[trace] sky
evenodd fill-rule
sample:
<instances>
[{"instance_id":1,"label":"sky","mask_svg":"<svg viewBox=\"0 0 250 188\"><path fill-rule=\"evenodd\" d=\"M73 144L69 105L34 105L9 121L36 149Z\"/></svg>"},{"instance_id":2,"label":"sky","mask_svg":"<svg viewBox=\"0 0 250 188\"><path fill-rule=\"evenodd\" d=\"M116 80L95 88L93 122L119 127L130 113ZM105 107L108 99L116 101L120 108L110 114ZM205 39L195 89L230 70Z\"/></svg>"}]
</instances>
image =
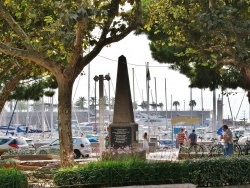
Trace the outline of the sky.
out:
<instances>
[{"instance_id":1,"label":"sky","mask_svg":"<svg viewBox=\"0 0 250 188\"><path fill-rule=\"evenodd\" d=\"M110 84L110 98L115 97L115 92L117 71L118 59L122 54L127 58L132 100L134 101L133 93L135 93L135 100L139 105L143 100L147 101L146 90L146 62L149 62L150 77L151 75L149 94L150 92L149 102L156 101L156 95L157 97L157 103L163 102L165 111L167 105L167 109L170 110L175 108L171 105L171 101L178 101L180 105L177 110L190 110L189 104L191 93L189 86L190 83L188 78L176 71L171 70L167 64L161 64L151 58L151 53L149 47L149 41L145 35L136 36L132 33L119 42L111 44L109 47L105 47L101 52L90 64L91 65L84 68L84 74L78 77L75 82L72 96L74 102L80 97L88 98L88 85L90 88L90 97L94 97L95 85L94 76L110 74L111 79ZM229 100L225 95L223 98L223 118L231 118L232 115L235 119L249 118L249 106L245 92L241 89L231 90L234 94L229 96ZM204 110L213 110L213 92L208 89L202 91L194 88L192 91L192 99L196 101L196 105L193 110L201 110L202 108L201 96L203 96L203 106ZM108 96L109 90L108 81L104 80L104 95ZM222 97L220 90L216 90L216 97ZM97 86L97 100L98 98L98 83ZM90 86L87 82L90 77ZM167 95L167 103L166 101L166 97ZM166 93L165 90L165 85L166 87Z\"/></svg>"}]
</instances>

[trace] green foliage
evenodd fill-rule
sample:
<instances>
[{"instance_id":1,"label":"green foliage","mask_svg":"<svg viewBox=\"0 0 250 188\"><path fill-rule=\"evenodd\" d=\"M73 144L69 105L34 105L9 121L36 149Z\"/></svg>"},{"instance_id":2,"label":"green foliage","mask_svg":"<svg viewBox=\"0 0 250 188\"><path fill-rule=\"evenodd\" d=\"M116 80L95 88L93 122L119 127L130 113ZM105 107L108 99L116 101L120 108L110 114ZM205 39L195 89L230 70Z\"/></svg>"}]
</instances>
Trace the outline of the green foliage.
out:
<instances>
[{"instance_id":1,"label":"green foliage","mask_svg":"<svg viewBox=\"0 0 250 188\"><path fill-rule=\"evenodd\" d=\"M0 160L0 166L2 169L4 165L7 164L11 165L15 167L16 167L16 165L19 161L15 159L12 158L8 159Z\"/></svg>"},{"instance_id":2,"label":"green foliage","mask_svg":"<svg viewBox=\"0 0 250 188\"><path fill-rule=\"evenodd\" d=\"M60 149L55 148L52 148L48 149L42 149L38 150L38 152L36 153L41 154L47 154L60 155Z\"/></svg>"},{"instance_id":3,"label":"green foliage","mask_svg":"<svg viewBox=\"0 0 250 188\"><path fill-rule=\"evenodd\" d=\"M0 168L0 187L7 188L7 187L14 188L24 188L28 187L28 183L27 178L25 174L19 170L13 168L9 169L4 168Z\"/></svg>"},{"instance_id":4,"label":"green foliage","mask_svg":"<svg viewBox=\"0 0 250 188\"><path fill-rule=\"evenodd\" d=\"M172 183L183 182L183 178L187 173L186 168L184 163L167 162L163 163L147 163L146 161L136 160L129 160L125 161L109 161L95 162L87 164L86 166L75 169L62 169L57 172L54 177L54 181L56 185L68 185L66 186L75 185L91 185L120 186L138 185L153 184L168 183Z\"/></svg>"},{"instance_id":5,"label":"green foliage","mask_svg":"<svg viewBox=\"0 0 250 188\"><path fill-rule=\"evenodd\" d=\"M16 2L5 0L5 4L9 11L13 12L13 16L16 22L20 23L22 27L28 35L29 39L34 47L39 51L55 62L57 62L66 65L70 61L71 55L74 45L76 34L75 29L77 26L79 20L86 20L87 22L86 28L81 33L86 36L83 40L83 50L86 51L90 44L95 45L98 39L92 32L95 29L102 29L107 21L108 17L120 16L120 20L115 21L110 27L110 35L112 36L122 33L127 29L126 22L131 21L132 17L131 12L120 11L120 13L116 12L116 3L111 4L109 1L87 1L83 2L67 1L55 1L51 0L47 1L41 1L34 3L34 0L20 0ZM7 24L5 24L6 29L4 35L10 37L9 41L13 42L17 45L21 43L20 39L13 32Z\"/></svg>"},{"instance_id":6,"label":"green foliage","mask_svg":"<svg viewBox=\"0 0 250 188\"><path fill-rule=\"evenodd\" d=\"M169 63L172 68L187 76L191 82L190 87L207 88L213 90L221 86L224 88L230 88L234 89L238 87L249 90L250 86L249 68L250 58L249 50L250 46L249 33L250 26L249 17L250 16L249 9L250 1L229 1L225 0L219 1L196 1L165 0L153 1L143 0L145 26L138 31L138 33L142 32L146 33L151 41L150 48L152 52L153 58L162 63Z\"/></svg>"},{"instance_id":7,"label":"green foliage","mask_svg":"<svg viewBox=\"0 0 250 188\"><path fill-rule=\"evenodd\" d=\"M150 162L140 160L106 161L93 162L89 163L84 166L76 168L64 168L57 171L54 177L54 181L57 186L63 185L68 187L73 186L85 185L98 186L102 185L105 186L118 186L141 185L173 184L188 183L192 183L200 187L204 187L209 186L213 187L217 186L236 185L242 185L250 183L250 176L248 172L250 169L250 161L249 157L232 158L228 157L218 157L216 158L206 158L182 161Z\"/></svg>"},{"instance_id":8,"label":"green foliage","mask_svg":"<svg viewBox=\"0 0 250 188\"><path fill-rule=\"evenodd\" d=\"M60 1L50 0L45 1L39 0L18 0L14 1L8 0L0 1L0 28L4 28L0 34L0 54L5 54L22 60L21 64L27 63L29 65L35 64L40 68L47 71L54 76L58 84L58 107L60 132L62 155L71 156L73 147L69 140L71 140L71 122L72 90L74 82L85 66L89 64L100 52L104 47L112 43L120 41L139 26L142 25L141 14L141 0L133 0L111 1L110 0L96 1L87 0L83 1L64 0ZM42 86L34 83L34 90L30 90L29 86L25 85L20 86L15 97L22 97L27 98L25 88L33 93L35 101L39 97ZM71 166L73 158L68 159L67 157L61 156L61 162L63 166ZM122 7L128 2L131 6L127 7ZM52 95L52 92L46 92L47 95Z\"/></svg>"},{"instance_id":9,"label":"green foliage","mask_svg":"<svg viewBox=\"0 0 250 188\"><path fill-rule=\"evenodd\" d=\"M10 155L14 156L15 155L21 155L34 154L36 152L36 148L32 148L26 149L27 148L23 149L13 149L11 148L7 150L3 155L3 156L6 155L6 156Z\"/></svg>"},{"instance_id":10,"label":"green foliage","mask_svg":"<svg viewBox=\"0 0 250 188\"><path fill-rule=\"evenodd\" d=\"M13 91L9 95L8 100L38 100L44 95L49 96L53 96L54 92L43 91L49 89L47 88L55 89L57 88L57 84L54 77L48 75L48 72L43 69L39 68L35 65L28 65L26 61L16 58L7 56L3 54L0 54L0 88L2 91L6 87L8 87L8 84L13 84L11 80L18 74L23 74L20 78L17 83L19 82ZM40 78L44 76L44 78Z\"/></svg>"},{"instance_id":11,"label":"green foliage","mask_svg":"<svg viewBox=\"0 0 250 188\"><path fill-rule=\"evenodd\" d=\"M219 157L221 158L212 158L196 160L192 161L188 161L189 165L190 175L189 179L192 180L191 183L194 183L200 186L212 186L212 187L228 185L239 185L248 184L250 179L250 177L249 173L244 173L249 171L250 166L249 168L250 161L249 157L232 158L228 157L222 157L224 158Z\"/></svg>"},{"instance_id":12,"label":"green foliage","mask_svg":"<svg viewBox=\"0 0 250 188\"><path fill-rule=\"evenodd\" d=\"M50 77L46 79L38 79L35 81L31 81L25 82L17 86L15 91L13 91L9 97L9 100L14 100L12 99L19 100L33 100L37 101L44 95L52 97L55 93L52 89L56 89L57 88L57 84L55 78ZM48 90L46 92L46 89L50 89Z\"/></svg>"}]
</instances>

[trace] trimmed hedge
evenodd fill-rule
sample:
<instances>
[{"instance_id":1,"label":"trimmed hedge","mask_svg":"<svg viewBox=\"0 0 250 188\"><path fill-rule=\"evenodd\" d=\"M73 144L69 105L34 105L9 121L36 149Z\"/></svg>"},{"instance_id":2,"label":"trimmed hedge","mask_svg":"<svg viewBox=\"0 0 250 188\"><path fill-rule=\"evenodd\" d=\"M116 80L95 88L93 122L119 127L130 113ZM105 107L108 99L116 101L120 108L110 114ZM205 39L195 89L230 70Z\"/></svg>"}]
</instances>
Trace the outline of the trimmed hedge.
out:
<instances>
[{"instance_id":1,"label":"trimmed hedge","mask_svg":"<svg viewBox=\"0 0 250 188\"><path fill-rule=\"evenodd\" d=\"M144 161L138 160L131 160L129 161L105 161L95 162L89 163L82 167L74 168L63 168L56 172L54 179L54 183L58 186L66 186L64 187L75 185L75 187L82 185L89 185L98 187L103 186L122 186L137 185L164 184L169 184L186 181L184 177L187 173L187 168L185 163L176 162L154 163L148 163Z\"/></svg>"},{"instance_id":2,"label":"trimmed hedge","mask_svg":"<svg viewBox=\"0 0 250 188\"><path fill-rule=\"evenodd\" d=\"M199 186L212 186L237 185L248 184L250 181L250 158L246 157L235 158L223 157L219 157L215 158L207 158L173 162L173 161L149 163L145 161L136 160L120 161L102 161L89 163L82 167L72 168L63 168L56 172L54 179L54 183L58 186L68 187L74 185L75 187L84 186L98 187L103 186L109 187L112 186L146 185L168 184L187 183L192 183Z\"/></svg>"},{"instance_id":3,"label":"trimmed hedge","mask_svg":"<svg viewBox=\"0 0 250 188\"><path fill-rule=\"evenodd\" d=\"M234 185L240 185L249 184L250 180L250 158L244 156L237 158L223 157L203 159L191 161L191 160L185 162L190 164L189 165L189 183L193 183L198 185L201 186L213 186L213 187L217 186Z\"/></svg>"},{"instance_id":4,"label":"trimmed hedge","mask_svg":"<svg viewBox=\"0 0 250 188\"><path fill-rule=\"evenodd\" d=\"M0 168L0 188L27 188L28 186L27 176L21 171L14 168Z\"/></svg>"}]
</instances>

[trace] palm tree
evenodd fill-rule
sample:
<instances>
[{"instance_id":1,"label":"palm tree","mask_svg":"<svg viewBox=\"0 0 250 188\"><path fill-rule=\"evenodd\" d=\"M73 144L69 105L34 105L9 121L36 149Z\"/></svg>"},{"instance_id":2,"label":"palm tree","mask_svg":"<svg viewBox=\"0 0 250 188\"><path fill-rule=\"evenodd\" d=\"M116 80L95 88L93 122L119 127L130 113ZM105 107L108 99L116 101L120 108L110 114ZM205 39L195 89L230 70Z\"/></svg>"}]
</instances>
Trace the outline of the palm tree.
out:
<instances>
[{"instance_id":1,"label":"palm tree","mask_svg":"<svg viewBox=\"0 0 250 188\"><path fill-rule=\"evenodd\" d=\"M143 110L147 108L148 104L147 101L141 101L143 102L139 105L137 106L140 106Z\"/></svg>"},{"instance_id":2,"label":"palm tree","mask_svg":"<svg viewBox=\"0 0 250 188\"><path fill-rule=\"evenodd\" d=\"M162 102L157 105L159 106L162 111L163 109L164 104Z\"/></svg>"},{"instance_id":3,"label":"palm tree","mask_svg":"<svg viewBox=\"0 0 250 188\"><path fill-rule=\"evenodd\" d=\"M152 106L153 110L155 110L157 106L158 105L154 102L152 102L152 103L148 105Z\"/></svg>"},{"instance_id":4,"label":"palm tree","mask_svg":"<svg viewBox=\"0 0 250 188\"><path fill-rule=\"evenodd\" d=\"M84 106L87 100L83 97L79 97L75 103L75 105L80 107L80 109L84 109Z\"/></svg>"},{"instance_id":5,"label":"palm tree","mask_svg":"<svg viewBox=\"0 0 250 188\"><path fill-rule=\"evenodd\" d=\"M194 100L190 100L189 105L189 107L190 105L192 112L195 105L196 107L196 101Z\"/></svg>"},{"instance_id":6,"label":"palm tree","mask_svg":"<svg viewBox=\"0 0 250 188\"><path fill-rule=\"evenodd\" d=\"M177 112L177 106L180 106L180 103L178 101L174 101L173 104L174 107L175 105L175 109Z\"/></svg>"}]
</instances>

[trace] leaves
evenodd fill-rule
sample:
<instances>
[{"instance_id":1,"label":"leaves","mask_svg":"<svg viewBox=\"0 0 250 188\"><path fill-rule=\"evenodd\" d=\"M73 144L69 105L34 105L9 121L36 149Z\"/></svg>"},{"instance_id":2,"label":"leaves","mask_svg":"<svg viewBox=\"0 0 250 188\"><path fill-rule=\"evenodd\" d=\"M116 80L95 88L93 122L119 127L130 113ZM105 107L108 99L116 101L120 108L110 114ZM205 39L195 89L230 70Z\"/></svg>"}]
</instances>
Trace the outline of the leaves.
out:
<instances>
[{"instance_id":1,"label":"leaves","mask_svg":"<svg viewBox=\"0 0 250 188\"><path fill-rule=\"evenodd\" d=\"M0 32L0 52L22 60L18 63L30 65L37 71L41 70L40 74L46 73L54 76L58 84L59 93L58 98L59 103L58 107L60 136L62 139L61 161L64 166L72 166L72 146L69 142L71 135L71 97L73 84L78 75L82 72L83 68L93 60L105 46L123 39L138 26L141 25L141 13L140 0L124 1L113 1L107 0L99 1L95 0L75 1L65 0L59 1L49 0L45 1L41 0L18 0L14 1L4 0L0 2L0 28L5 27L5 32ZM35 100L40 96L43 87L48 87L42 82L40 84L35 82L31 84L21 84L12 96L28 98L29 97L25 91L30 91L30 93ZM124 5L128 2L132 4L127 11L120 5ZM92 51L86 52L90 45L93 45ZM4 26L2 19L8 23L8 27ZM46 92L46 95L51 95L53 92ZM33 75L39 75L39 72Z\"/></svg>"},{"instance_id":2,"label":"leaves","mask_svg":"<svg viewBox=\"0 0 250 188\"><path fill-rule=\"evenodd\" d=\"M188 76L191 82L190 87L209 88L212 90L221 86L227 88L232 88L241 87L244 89L250 89L250 77L248 76L250 55L249 52L250 47L249 38L249 17L250 15L249 10L250 1L213 1L210 7L207 1L181 1L161 0L154 2L144 0L144 7L146 23L143 29L151 41L150 48L153 54L153 58L162 63L169 63L175 69Z\"/></svg>"},{"instance_id":3,"label":"leaves","mask_svg":"<svg viewBox=\"0 0 250 188\"><path fill-rule=\"evenodd\" d=\"M45 15L44 20L46 23L47 24L53 23L54 22L52 17L50 16L46 16Z\"/></svg>"}]
</instances>

